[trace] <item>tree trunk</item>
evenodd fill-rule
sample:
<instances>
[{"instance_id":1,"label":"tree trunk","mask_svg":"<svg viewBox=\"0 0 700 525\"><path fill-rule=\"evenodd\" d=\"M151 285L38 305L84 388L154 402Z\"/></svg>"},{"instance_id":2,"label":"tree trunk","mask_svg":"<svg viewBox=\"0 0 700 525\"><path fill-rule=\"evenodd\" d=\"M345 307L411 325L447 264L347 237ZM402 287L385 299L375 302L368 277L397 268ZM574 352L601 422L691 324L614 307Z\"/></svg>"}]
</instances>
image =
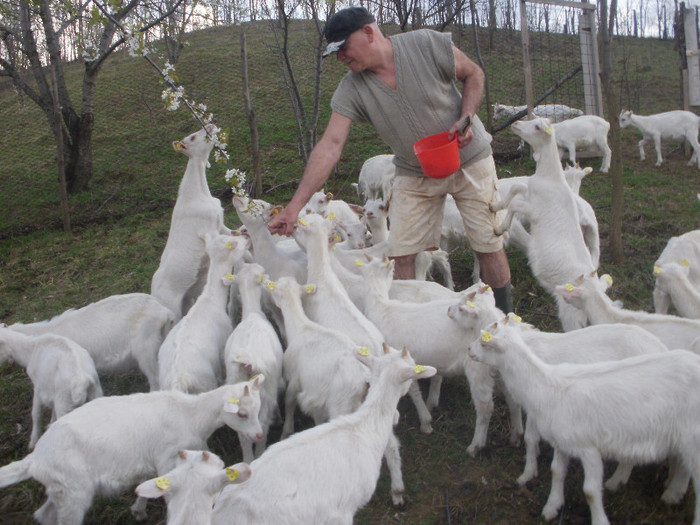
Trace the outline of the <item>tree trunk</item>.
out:
<instances>
[{"instance_id":1,"label":"tree trunk","mask_svg":"<svg viewBox=\"0 0 700 525\"><path fill-rule=\"evenodd\" d=\"M251 134L254 181L253 191L252 193L254 198L262 198L262 180L260 164L260 157L259 136L256 116L251 102L249 85L248 64L248 60L245 31L241 31L240 39L241 51L241 60L244 106L248 121Z\"/></svg>"},{"instance_id":2,"label":"tree trunk","mask_svg":"<svg viewBox=\"0 0 700 525\"><path fill-rule=\"evenodd\" d=\"M622 227L624 212L624 191L622 158L621 135L618 117L619 113L618 100L614 79L612 73L612 52L611 48L612 32L617 9L617 0L611 0L609 19L608 18L607 0L600 0L600 26L601 74L602 89L610 125L610 136L612 155L610 173L612 185L611 212L609 222L609 244L613 264L621 264L624 259L622 236Z\"/></svg>"}]
</instances>

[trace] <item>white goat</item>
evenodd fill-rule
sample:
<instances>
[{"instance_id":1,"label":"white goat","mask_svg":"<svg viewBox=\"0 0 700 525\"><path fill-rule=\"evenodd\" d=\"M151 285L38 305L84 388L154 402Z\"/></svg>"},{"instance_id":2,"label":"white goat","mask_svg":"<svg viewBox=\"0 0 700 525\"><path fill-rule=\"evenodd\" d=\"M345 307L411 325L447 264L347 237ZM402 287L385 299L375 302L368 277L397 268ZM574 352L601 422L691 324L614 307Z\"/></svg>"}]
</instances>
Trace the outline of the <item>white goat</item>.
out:
<instances>
[{"instance_id":1,"label":"white goat","mask_svg":"<svg viewBox=\"0 0 700 525\"><path fill-rule=\"evenodd\" d=\"M580 459L584 469L583 490L589 505L592 525L604 525L609 523L604 511L602 497L603 457L629 464L656 462L674 456L680 459L682 468L692 473L696 491L700 490L700 464L696 453L700 444L700 430L694 422L700 418L700 357L685 350L675 350L591 364L547 364L538 358L523 339L520 327L511 320L502 321L483 331L481 337L469 346L469 354L474 358L497 368L513 395L521 401L529 417L533 418L541 435L555 448L552 466L552 491L542 513L546 520L554 519L564 502L563 482L570 455ZM700 517L700 497L696 500L694 524L698 525Z\"/></svg>"},{"instance_id":2,"label":"white goat","mask_svg":"<svg viewBox=\"0 0 700 525\"><path fill-rule=\"evenodd\" d=\"M339 331L347 335L360 346L366 346L377 356L382 349L383 336L376 326L364 315L351 299L331 265L328 245L329 225L319 214L310 214L299 220L294 232L294 237L307 252L308 264L308 281L316 284L317 292L304 297L304 308L309 318L322 325ZM430 412L426 409L417 383L408 391L418 411L422 432L432 432ZM339 255L348 250L336 250Z\"/></svg>"},{"instance_id":3,"label":"white goat","mask_svg":"<svg viewBox=\"0 0 700 525\"><path fill-rule=\"evenodd\" d=\"M311 321L303 311L301 296L315 293L315 286L309 285L302 287L291 278L282 278L278 282L268 281L267 285L276 303L282 310L288 335L288 344L284 354L284 371L287 387L285 398L285 418L282 435L286 437L294 432L294 414L297 402L303 411L311 416L317 425L339 416L353 412L360 406L366 394L369 372L352 356L360 347L350 337ZM385 455L390 473L392 500L395 505L402 505L404 488L402 477L398 440L392 435L387 442Z\"/></svg>"},{"instance_id":4,"label":"white goat","mask_svg":"<svg viewBox=\"0 0 700 525\"><path fill-rule=\"evenodd\" d=\"M258 419L260 405L259 388L263 378L259 376L255 380L235 385L226 385L212 391L197 395L173 391L164 391L98 398L77 408L54 422L39 439L33 453L0 469L0 488L31 478L44 485L48 500L33 515L39 523L80 524L96 495L112 496L148 478L172 469L177 451L184 448L203 449L209 436L224 425L247 434L252 439L261 439L262 433ZM131 509L137 518L145 518L145 500L140 497Z\"/></svg>"},{"instance_id":5,"label":"white goat","mask_svg":"<svg viewBox=\"0 0 700 525\"><path fill-rule=\"evenodd\" d=\"M346 225L358 222L362 214L362 208L358 205L347 203L346 201L338 199L333 199L333 194L320 191L315 193L309 200L303 210L303 215L315 213L332 220L336 220Z\"/></svg>"},{"instance_id":6,"label":"white goat","mask_svg":"<svg viewBox=\"0 0 700 525\"><path fill-rule=\"evenodd\" d=\"M263 266L272 279L277 279L282 276L292 276L300 282L306 282L306 254L296 246L291 251L288 244L276 243L266 225L276 211L276 207L260 199L253 199L243 196L234 196L232 202L241 221L246 227L251 240L254 261Z\"/></svg>"},{"instance_id":7,"label":"white goat","mask_svg":"<svg viewBox=\"0 0 700 525\"><path fill-rule=\"evenodd\" d=\"M240 291L242 310L241 320L236 326L226 342L224 356L227 383L232 384L248 379L256 374L263 374L266 379L261 390L261 408L259 417L263 431L263 439L256 443L254 456L252 443L243 435L239 435L244 461L249 462L260 455L265 450L269 428L279 411L278 399L285 385L282 375L283 361L283 348L275 329L263 312L261 305L261 300L264 270L259 264L244 264L235 275L235 281Z\"/></svg>"},{"instance_id":8,"label":"white goat","mask_svg":"<svg viewBox=\"0 0 700 525\"><path fill-rule=\"evenodd\" d=\"M210 136L218 129L211 123L205 128L188 136L181 141L173 141L173 148L188 156L187 167L178 190L178 196L173 210L168 238L160 260L160 264L152 279L151 294L172 311L178 320L187 312L201 291L206 273L206 258L202 237L205 233L214 234L229 234L230 230L223 223L223 209L219 200L211 196L206 177L206 168L208 164L208 158L214 144Z\"/></svg>"},{"instance_id":9,"label":"white goat","mask_svg":"<svg viewBox=\"0 0 700 525\"><path fill-rule=\"evenodd\" d=\"M379 476L382 457L392 436L393 415L399 400L416 380L432 376L436 372L433 367L417 365L407 352L389 350L388 354L378 357L370 355L358 357L371 368L370 388L363 404L354 413L335 418L329 422L299 433L270 447L262 456L251 464L254 474L248 482L238 487L225 488L215 503L213 523L217 525L240 523L249 523L259 525L296 525L300 523L351 524L356 511L371 499Z\"/></svg>"},{"instance_id":10,"label":"white goat","mask_svg":"<svg viewBox=\"0 0 700 525\"><path fill-rule=\"evenodd\" d=\"M700 230L693 230L678 236L671 237L659 257L654 264L655 267L660 267L670 262L682 264L688 264L689 270L689 279L695 288L700 287ZM669 292L665 290L663 285L658 283L658 278L653 293L655 313L665 314L669 312L669 307L676 302L675 298L671 296Z\"/></svg>"},{"instance_id":11,"label":"white goat","mask_svg":"<svg viewBox=\"0 0 700 525\"><path fill-rule=\"evenodd\" d=\"M217 455L207 451L179 450L174 468L161 476L146 481L138 485L135 490L137 496L145 498L154 498L167 497L167 525L210 525L214 500L227 485L243 483L249 479L252 471L246 463L238 463L224 469L224 463Z\"/></svg>"},{"instance_id":12,"label":"white goat","mask_svg":"<svg viewBox=\"0 0 700 525\"><path fill-rule=\"evenodd\" d=\"M390 298L413 302L422 302L450 298L456 299L460 294L436 282L411 279L404 280L393 280L389 292ZM353 303L365 314L366 297L364 279L360 272L350 270L335 256L336 252L331 250L331 264L334 272L338 277ZM360 268L366 262L361 259L355 259L355 266Z\"/></svg>"},{"instance_id":13,"label":"white goat","mask_svg":"<svg viewBox=\"0 0 700 525\"><path fill-rule=\"evenodd\" d=\"M218 387L224 381L223 353L226 342L233 329L232 321L226 310L229 288L233 279L232 273L234 263L241 259L250 242L246 235L217 235L213 238L205 233L205 249L209 259L209 265L207 279L204 289L192 307L167 336L159 352L159 378L161 388L177 390L189 393L204 392Z\"/></svg>"},{"instance_id":14,"label":"white goat","mask_svg":"<svg viewBox=\"0 0 700 525\"><path fill-rule=\"evenodd\" d=\"M382 154L370 158L365 161L361 168L356 186L358 197L363 200L372 200L382 198L385 202L389 202L391 197L392 184L395 177L394 154Z\"/></svg>"},{"instance_id":15,"label":"white goat","mask_svg":"<svg viewBox=\"0 0 700 525\"><path fill-rule=\"evenodd\" d=\"M362 313L352 301L331 266L328 242L330 229L327 220L317 214L309 214L300 219L294 231L294 237L305 250L307 254L307 282L316 284L317 292L305 297L304 309L311 320L329 328L335 329L347 335L360 346L368 346L376 356L381 351L383 339L380 332Z\"/></svg>"},{"instance_id":16,"label":"white goat","mask_svg":"<svg viewBox=\"0 0 700 525\"><path fill-rule=\"evenodd\" d=\"M625 358L645 354L667 351L668 349L657 337L643 329L636 326L621 324L606 324L591 326L563 333L543 332L523 323L521 335L524 341L541 360L549 364L572 363L584 364ZM533 418L527 417L525 433L526 458L524 471L517 481L522 486L537 475L537 455L540 436ZM622 468L606 483L606 487L614 489L627 480L629 470Z\"/></svg>"},{"instance_id":17,"label":"white goat","mask_svg":"<svg viewBox=\"0 0 700 525\"><path fill-rule=\"evenodd\" d=\"M27 324L15 323L9 326L15 331L30 335L53 334L67 337L86 349L92 358L98 373L114 373L138 367L148 379L150 390L159 389L157 359L159 348L173 326L175 318L174 314L151 295L139 293L111 296L76 310L71 309L49 320Z\"/></svg>"},{"instance_id":18,"label":"white goat","mask_svg":"<svg viewBox=\"0 0 700 525\"><path fill-rule=\"evenodd\" d=\"M366 287L366 312L368 317L381 331L385 341L391 346L407 348L418 360L437 368L437 375L433 378L428 398L427 409L437 407L440 389L440 378L466 375L477 416L473 439L467 450L473 457L479 449L485 446L488 427L493 408L493 395L494 381L491 368L472 361L465 352L465 345L479 336L479 329L502 317L503 313L495 307L492 291L487 286L477 285L478 291L472 290L462 295L457 302L454 298L422 303L406 302L389 299L388 291L392 281L394 263L388 260L373 260L362 266ZM511 440L517 442L522 431L522 424L519 410L513 420ZM462 306L469 312L461 316L461 321L455 320L457 313L450 308Z\"/></svg>"},{"instance_id":19,"label":"white goat","mask_svg":"<svg viewBox=\"0 0 700 525\"><path fill-rule=\"evenodd\" d=\"M11 361L24 368L33 385L32 428L28 449L32 450L41 434L41 417L43 407L51 409L51 422L90 400L102 396L102 390L94 363L85 349L71 340L61 336L46 334L33 336L20 333L5 327L0 327L0 363Z\"/></svg>"},{"instance_id":20,"label":"white goat","mask_svg":"<svg viewBox=\"0 0 700 525\"><path fill-rule=\"evenodd\" d=\"M603 158L600 171L607 173L610 166L612 152L608 145L607 140L610 124L602 118L595 115L584 115L552 124L555 134L556 141L561 158L563 152L568 153L568 158L572 163L576 163L576 149L594 148L602 153Z\"/></svg>"},{"instance_id":21,"label":"white goat","mask_svg":"<svg viewBox=\"0 0 700 525\"><path fill-rule=\"evenodd\" d=\"M697 137L700 124L700 117L689 111L675 110L646 116L636 115L631 111L622 111L619 116L619 123L622 128L630 126L636 127L643 134L643 138L639 141L638 146L641 160L645 160L644 144L653 140L657 156L656 166L660 166L663 161L661 150L661 139L668 140L677 140L685 138L693 148L693 153L687 164L691 165L695 162L700 168L700 144Z\"/></svg>"},{"instance_id":22,"label":"white goat","mask_svg":"<svg viewBox=\"0 0 700 525\"><path fill-rule=\"evenodd\" d=\"M654 266L655 284L655 291L660 291L667 294L671 299L679 315L689 318L700 319L700 288L690 280L691 273L689 260L683 259L680 264L672 262Z\"/></svg>"},{"instance_id":23,"label":"white goat","mask_svg":"<svg viewBox=\"0 0 700 525\"><path fill-rule=\"evenodd\" d=\"M569 281L584 273L595 270L590 253L585 244L577 211L576 196L566 181L558 155L554 132L548 119L537 118L532 120L515 122L512 126L513 131L531 145L537 158L536 171L529 179L527 184L515 184L507 196L491 207L496 211L509 208L502 224L494 229L498 235L509 229L514 213L521 213L530 223L530 241L528 247L528 260L533 274L542 287L553 295L555 285ZM580 328L586 325L585 315L557 297L559 318L565 331Z\"/></svg>"},{"instance_id":24,"label":"white goat","mask_svg":"<svg viewBox=\"0 0 700 525\"><path fill-rule=\"evenodd\" d=\"M590 274L582 275L572 283L556 286L555 293L573 306L582 310L591 324L620 323L636 325L654 334L670 349L680 348L700 353L700 320L683 318L677 316L629 310L618 306L606 295L606 291L612 284L612 278L607 273L598 278L596 272Z\"/></svg>"},{"instance_id":25,"label":"white goat","mask_svg":"<svg viewBox=\"0 0 700 525\"><path fill-rule=\"evenodd\" d=\"M591 255L591 259L594 267L598 267L600 254L600 243L598 222L593 208L579 193L582 179L592 171L591 167L581 168L578 163L574 165L567 165L563 171L565 179L575 195L578 213L578 217L585 244ZM504 239L504 246L516 248L527 255L530 240L529 223L526 218L518 214L514 214L511 224ZM497 186L502 199L507 200L512 188L516 186L528 184L530 176L517 176L498 180ZM498 212L499 220L503 221L507 213L505 209ZM479 261L475 261L475 271Z\"/></svg>"},{"instance_id":26,"label":"white goat","mask_svg":"<svg viewBox=\"0 0 700 525\"><path fill-rule=\"evenodd\" d=\"M372 244L376 244L382 242L387 241L389 236L388 218L389 204L382 199L368 199L363 206L363 215L372 236Z\"/></svg>"}]
</instances>

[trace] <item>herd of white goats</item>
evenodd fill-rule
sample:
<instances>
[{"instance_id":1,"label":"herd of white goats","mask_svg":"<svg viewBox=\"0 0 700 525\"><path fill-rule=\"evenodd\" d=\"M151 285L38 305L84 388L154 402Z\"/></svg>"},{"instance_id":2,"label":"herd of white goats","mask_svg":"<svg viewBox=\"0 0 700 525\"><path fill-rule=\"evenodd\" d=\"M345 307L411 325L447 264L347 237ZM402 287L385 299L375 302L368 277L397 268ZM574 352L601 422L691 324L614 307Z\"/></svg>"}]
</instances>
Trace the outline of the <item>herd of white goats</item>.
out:
<instances>
[{"instance_id":1,"label":"herd of white goats","mask_svg":"<svg viewBox=\"0 0 700 525\"><path fill-rule=\"evenodd\" d=\"M189 158L173 212L169 236L149 293L113 296L46 321L0 327L0 362L10 359L24 367L34 386L30 455L0 469L0 488L34 477L45 487L47 500L33 515L42 524L79 525L95 498L137 488L132 514L144 519L147 498L166 497L169 524L352 524L355 512L372 498L384 457L390 473L392 503L400 505L404 488L398 442L393 432L399 399L408 392L417 409L422 432L432 432L430 410L437 406L443 377L466 376L476 413L475 433L467 451L472 455L485 446L496 384L509 406L513 443L523 434L522 411L526 411L526 466L518 482L523 484L537 475L537 453L540 436L554 447L551 492L542 513L546 519L555 518L564 502L563 487L569 457L581 459L585 473L584 490L594 525L608 523L602 504L603 459L615 459L620 466L604 486L613 490L626 482L634 465L668 459L671 467L663 500L672 504L684 496L691 478L700 487L700 239L700 230L672 238L656 263L655 314L624 309L605 295L612 279L597 276L599 249L597 222L592 207L577 194L582 178L590 169L562 168L558 148L567 150L572 161L585 138L603 152L602 172L609 168L608 122L595 116L580 116L555 124L542 117L514 122L512 130L531 145L537 165L534 175L500 180L502 227L508 242L526 252L533 276L556 299L563 333L546 333L495 307L492 290L480 282L460 292L452 291L447 253L467 241L450 199L446 202L442 249L419 256L418 275L425 276L439 268L448 286L427 280L392 281L393 263L384 256L389 234L385 201L390 193L390 156L378 156L364 164L357 191L367 199L362 218L344 202L318 192L299 220L293 239L274 239L265 226L277 209L267 202L236 196L232 201L244 227L233 232L224 225L221 203L211 196L205 176L212 144L204 129L173 144ZM695 149L691 161L698 160L698 116L676 111L644 118L625 111L619 121L639 127L646 140L654 139L660 164L659 138L685 136ZM135 366L147 377L151 392L103 397L98 376ZM209 436L224 424L238 432L245 463L228 466L205 446ZM284 399L283 439L266 449L267 431L281 411L277 400ZM294 413L297 406L317 423L313 428L294 433ZM52 410L52 424L41 434L42 409ZM416 380L432 377L426 403ZM700 498L696 498L695 525L700 523ZM499 106L496 110L516 112L518 108Z\"/></svg>"}]
</instances>

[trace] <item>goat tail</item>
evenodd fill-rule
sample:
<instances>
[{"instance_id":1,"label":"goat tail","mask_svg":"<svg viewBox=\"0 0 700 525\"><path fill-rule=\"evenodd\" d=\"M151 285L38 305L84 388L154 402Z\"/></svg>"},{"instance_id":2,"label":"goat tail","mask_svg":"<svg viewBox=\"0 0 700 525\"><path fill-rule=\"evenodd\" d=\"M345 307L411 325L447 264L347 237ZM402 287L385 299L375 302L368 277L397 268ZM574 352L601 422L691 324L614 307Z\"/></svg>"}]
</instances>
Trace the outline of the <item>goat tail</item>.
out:
<instances>
[{"instance_id":1,"label":"goat tail","mask_svg":"<svg viewBox=\"0 0 700 525\"><path fill-rule=\"evenodd\" d=\"M88 390L91 386L84 378L80 378L74 377L71 383L71 400L74 407L80 406L84 404L87 400L88 394Z\"/></svg>"},{"instance_id":2,"label":"goat tail","mask_svg":"<svg viewBox=\"0 0 700 525\"><path fill-rule=\"evenodd\" d=\"M31 460L32 454L29 454L28 456L21 460L13 462L5 466L0 468L0 489L28 479L32 477L30 473Z\"/></svg>"}]
</instances>

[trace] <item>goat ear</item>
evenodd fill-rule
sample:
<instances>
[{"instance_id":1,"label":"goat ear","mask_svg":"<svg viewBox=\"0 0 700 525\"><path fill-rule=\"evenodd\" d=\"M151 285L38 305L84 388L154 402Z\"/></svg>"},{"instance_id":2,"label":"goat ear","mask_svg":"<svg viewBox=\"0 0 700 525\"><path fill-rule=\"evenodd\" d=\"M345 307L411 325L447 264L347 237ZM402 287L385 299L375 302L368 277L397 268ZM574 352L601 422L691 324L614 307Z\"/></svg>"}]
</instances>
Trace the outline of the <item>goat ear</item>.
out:
<instances>
[{"instance_id":1,"label":"goat ear","mask_svg":"<svg viewBox=\"0 0 700 525\"><path fill-rule=\"evenodd\" d=\"M265 376L262 374L258 374L252 378L251 379L251 383L253 388L255 389L259 389L262 384L265 380Z\"/></svg>"},{"instance_id":2,"label":"goat ear","mask_svg":"<svg viewBox=\"0 0 700 525\"><path fill-rule=\"evenodd\" d=\"M599 279L599 281L603 286L604 290L608 290L612 285L613 283L613 279L611 275L607 274L603 274Z\"/></svg>"},{"instance_id":3,"label":"goat ear","mask_svg":"<svg viewBox=\"0 0 700 525\"><path fill-rule=\"evenodd\" d=\"M170 482L168 478L162 477L150 479L138 485L135 490L136 495L143 498L152 499L162 497L168 490ZM159 488L158 484L162 487L166 488Z\"/></svg>"},{"instance_id":4,"label":"goat ear","mask_svg":"<svg viewBox=\"0 0 700 525\"><path fill-rule=\"evenodd\" d=\"M563 285L557 285L555 288L555 293L556 293L565 299L570 298L580 297L581 293L580 294L580 289L576 287L570 283Z\"/></svg>"},{"instance_id":5,"label":"goat ear","mask_svg":"<svg viewBox=\"0 0 700 525\"><path fill-rule=\"evenodd\" d=\"M249 465L245 463L238 463L222 470L209 480L211 492L215 493L220 491L226 486L232 484L239 484L245 482L250 478L252 471Z\"/></svg>"},{"instance_id":6,"label":"goat ear","mask_svg":"<svg viewBox=\"0 0 700 525\"><path fill-rule=\"evenodd\" d=\"M232 398L225 402L223 408L224 412L232 414L236 414L239 412L240 406L239 407L240 402L238 399Z\"/></svg>"},{"instance_id":7,"label":"goat ear","mask_svg":"<svg viewBox=\"0 0 700 525\"><path fill-rule=\"evenodd\" d=\"M429 378L436 375L437 371L435 367L424 365L415 365L413 372L414 372L413 379L422 379Z\"/></svg>"},{"instance_id":8,"label":"goat ear","mask_svg":"<svg viewBox=\"0 0 700 525\"><path fill-rule=\"evenodd\" d=\"M361 206L354 204L349 204L350 209L356 214L361 217L362 215L363 217L363 210Z\"/></svg>"}]
</instances>

